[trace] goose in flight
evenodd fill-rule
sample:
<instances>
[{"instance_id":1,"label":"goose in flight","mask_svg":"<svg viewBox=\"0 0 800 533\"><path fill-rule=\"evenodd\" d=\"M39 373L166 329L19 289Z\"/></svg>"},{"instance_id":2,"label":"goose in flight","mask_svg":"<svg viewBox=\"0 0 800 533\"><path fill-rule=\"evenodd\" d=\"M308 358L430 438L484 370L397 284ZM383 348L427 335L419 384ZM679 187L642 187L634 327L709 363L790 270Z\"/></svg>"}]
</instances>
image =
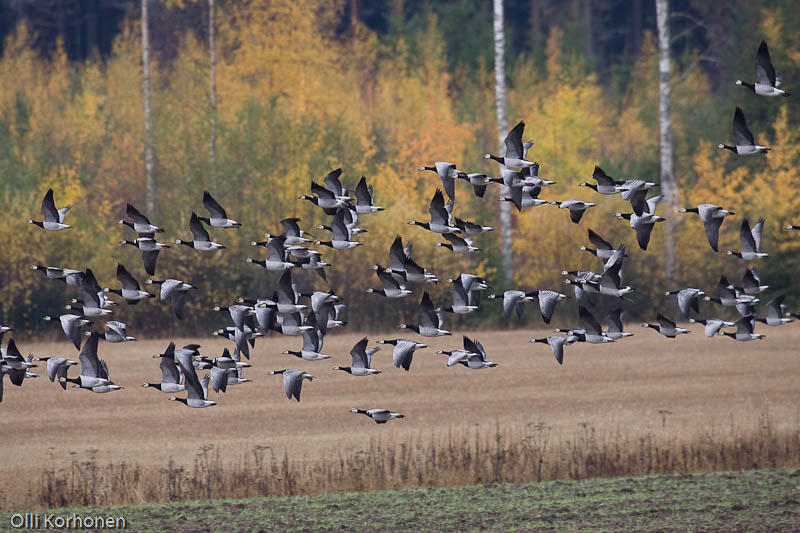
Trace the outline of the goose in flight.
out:
<instances>
[{"instance_id":1,"label":"goose in flight","mask_svg":"<svg viewBox=\"0 0 800 533\"><path fill-rule=\"evenodd\" d=\"M120 295L129 305L136 305L141 300L156 297L152 294L141 290L138 282L122 264L118 263L116 271L116 276L122 285L122 289L116 289L104 288L103 291L109 293L114 293Z\"/></svg>"},{"instance_id":2,"label":"goose in flight","mask_svg":"<svg viewBox=\"0 0 800 533\"><path fill-rule=\"evenodd\" d=\"M618 182L604 172L599 166L595 166L592 178L598 183L595 185L584 181L578 185L590 188L601 194L608 195L613 195L628 189L623 186L623 182Z\"/></svg>"},{"instance_id":3,"label":"goose in flight","mask_svg":"<svg viewBox=\"0 0 800 533\"><path fill-rule=\"evenodd\" d=\"M453 302L451 306L443 309L443 311L456 314L468 314L479 309L479 306L470 304L470 299L469 294L465 289L460 277L452 281L451 294Z\"/></svg>"},{"instance_id":4,"label":"goose in flight","mask_svg":"<svg viewBox=\"0 0 800 533\"><path fill-rule=\"evenodd\" d=\"M457 170L455 164L444 162L435 162L433 166L424 166L418 167L418 171L431 171L437 173L441 180L445 192L451 200L455 200L455 179L458 178L466 179L467 175Z\"/></svg>"},{"instance_id":5,"label":"goose in flight","mask_svg":"<svg viewBox=\"0 0 800 533\"><path fill-rule=\"evenodd\" d=\"M434 194L431 200L428 211L430 215L430 221L425 223L412 220L407 221L409 225L415 225L420 226L432 232L441 234L460 233L461 229L450 224L450 213L445 205L443 193L441 189L437 189Z\"/></svg>"},{"instance_id":6,"label":"goose in flight","mask_svg":"<svg viewBox=\"0 0 800 533\"><path fill-rule=\"evenodd\" d=\"M189 290L195 290L197 288L180 280L169 278L164 280L155 280L149 279L144 282L147 284L156 284L161 285L160 294L160 300L163 304L170 300L173 311L179 320L183 320L186 296Z\"/></svg>"},{"instance_id":7,"label":"goose in flight","mask_svg":"<svg viewBox=\"0 0 800 533\"><path fill-rule=\"evenodd\" d=\"M648 327L653 329L668 338L674 338L679 334L687 334L691 331L676 326L675 322L658 313L657 316L658 324L644 322L641 327Z\"/></svg>"},{"instance_id":8,"label":"goose in flight","mask_svg":"<svg viewBox=\"0 0 800 533\"><path fill-rule=\"evenodd\" d=\"M376 342L379 344L391 344L394 346L393 351L393 362L396 368L402 367L405 371L409 371L412 361L414 352L418 349L427 348L426 344L417 343L411 340L403 339L383 340L383 339Z\"/></svg>"},{"instance_id":9,"label":"goose in flight","mask_svg":"<svg viewBox=\"0 0 800 533\"><path fill-rule=\"evenodd\" d=\"M615 213L617 218L629 220L629 225L636 232L637 242L641 249L646 251L649 244L652 231L656 223L665 221L665 218L655 215L655 210L663 195L658 195L648 199L645 203L645 208L640 216L635 213Z\"/></svg>"},{"instance_id":10,"label":"goose in flight","mask_svg":"<svg viewBox=\"0 0 800 533\"><path fill-rule=\"evenodd\" d=\"M86 319L81 316L73 314L65 314L58 317L64 334L73 342L77 350L80 350L81 346L82 335L81 328L86 325L93 324L90 320ZM51 321L53 317L45 316L44 321Z\"/></svg>"},{"instance_id":11,"label":"goose in flight","mask_svg":"<svg viewBox=\"0 0 800 533\"><path fill-rule=\"evenodd\" d=\"M570 218L573 223L578 224L582 218L587 209L595 206L595 203L585 202L577 200L558 201L554 200L549 203L552 205L557 205L559 209L568 209L570 214Z\"/></svg>"},{"instance_id":12,"label":"goose in flight","mask_svg":"<svg viewBox=\"0 0 800 533\"><path fill-rule=\"evenodd\" d=\"M566 337L560 336L550 336L545 338L531 339L528 342L535 343L549 344L555 358L559 365L563 365L564 346L574 343L577 340L575 336L571 335Z\"/></svg>"},{"instance_id":13,"label":"goose in flight","mask_svg":"<svg viewBox=\"0 0 800 533\"><path fill-rule=\"evenodd\" d=\"M226 248L224 246L211 240L208 232L203 226L198 216L192 211L189 227L194 239L190 241L185 241L177 238L174 243L184 245L202 251L212 251Z\"/></svg>"},{"instance_id":14,"label":"goose in flight","mask_svg":"<svg viewBox=\"0 0 800 533\"><path fill-rule=\"evenodd\" d=\"M694 288L685 288L680 290L668 291L664 293L666 296L673 295L677 295L678 306L682 315L688 319L691 311L694 310L695 313L699 313L699 298L705 295L704 291Z\"/></svg>"},{"instance_id":15,"label":"goose in flight","mask_svg":"<svg viewBox=\"0 0 800 533\"><path fill-rule=\"evenodd\" d=\"M454 252L459 253L472 253L480 250L480 248L473 246L473 242L471 237L462 238L456 235L450 234L443 234L443 238L450 243L435 242L435 246L449 249Z\"/></svg>"},{"instance_id":16,"label":"goose in flight","mask_svg":"<svg viewBox=\"0 0 800 533\"><path fill-rule=\"evenodd\" d=\"M765 96L780 96L787 97L791 94L778 88L782 80L776 74L775 70L771 62L769 51L766 42L762 40L756 55L756 76L755 83L751 84L737 79L735 84L746 87L758 95Z\"/></svg>"},{"instance_id":17,"label":"goose in flight","mask_svg":"<svg viewBox=\"0 0 800 533\"><path fill-rule=\"evenodd\" d=\"M518 171L524 168L532 167L535 163L524 159L525 155L523 152L525 150L523 146L522 137L525 125L525 121L521 121L510 130L504 140L505 150L505 155L501 157L496 156L489 153L484 154L484 159L491 159L510 169Z\"/></svg>"},{"instance_id":18,"label":"goose in flight","mask_svg":"<svg viewBox=\"0 0 800 533\"><path fill-rule=\"evenodd\" d=\"M365 415L371 418L378 424L383 424L394 419L404 418L405 415L390 411L391 410L375 408L375 409L364 410L352 407L351 412Z\"/></svg>"},{"instance_id":19,"label":"goose in flight","mask_svg":"<svg viewBox=\"0 0 800 533\"><path fill-rule=\"evenodd\" d=\"M387 298L397 299L398 298L403 298L409 295L413 292L397 282L397 281L391 274L391 269L386 269L377 264L372 267L375 270L377 275L383 286L382 289L367 288L365 292L379 294Z\"/></svg>"},{"instance_id":20,"label":"goose in flight","mask_svg":"<svg viewBox=\"0 0 800 533\"><path fill-rule=\"evenodd\" d=\"M767 305L767 313L765 318L755 318L754 321L761 322L769 326L779 326L792 321L792 318L789 318L786 312L786 307L783 303L786 295L780 295L770 301Z\"/></svg>"},{"instance_id":21,"label":"goose in flight","mask_svg":"<svg viewBox=\"0 0 800 533\"><path fill-rule=\"evenodd\" d=\"M366 347L368 343L368 338L364 337L354 345L350 352L352 360L351 366L347 367L336 366L332 369L346 372L354 376L364 376L381 373L381 371L371 368L371 363L372 355L380 349L379 347L373 348L368 350Z\"/></svg>"},{"instance_id":22,"label":"goose in flight","mask_svg":"<svg viewBox=\"0 0 800 533\"><path fill-rule=\"evenodd\" d=\"M583 246L579 247L582 251L586 251L599 258L607 260L611 257L616 250L611 244L598 234L591 229L588 229L588 236L589 240L596 248L594 249Z\"/></svg>"},{"instance_id":23,"label":"goose in flight","mask_svg":"<svg viewBox=\"0 0 800 533\"><path fill-rule=\"evenodd\" d=\"M766 338L765 335L754 333L754 315L748 315L742 317L734 323L737 329L735 333L725 332L721 332L721 334L740 342L744 342Z\"/></svg>"},{"instance_id":24,"label":"goose in flight","mask_svg":"<svg viewBox=\"0 0 800 533\"><path fill-rule=\"evenodd\" d=\"M481 369L497 367L497 363L486 360L487 355L483 346L479 341L463 336L463 342L464 350L470 354L464 358L457 362L470 369Z\"/></svg>"},{"instance_id":25,"label":"goose in flight","mask_svg":"<svg viewBox=\"0 0 800 533\"><path fill-rule=\"evenodd\" d=\"M241 227L241 223L231 219L229 219L224 208L214 199L208 191L204 191L203 200L204 207L209 211L210 215L208 218L202 217L198 217L199 220L212 227L219 228L237 228Z\"/></svg>"},{"instance_id":26,"label":"goose in flight","mask_svg":"<svg viewBox=\"0 0 800 533\"><path fill-rule=\"evenodd\" d=\"M757 144L751 131L748 129L744 115L741 109L737 106L735 110L732 129L735 145L731 146L722 143L717 146L721 149L726 149L740 155L750 155L758 153L766 153L772 149Z\"/></svg>"},{"instance_id":27,"label":"goose in flight","mask_svg":"<svg viewBox=\"0 0 800 533\"><path fill-rule=\"evenodd\" d=\"M141 253L144 267L147 273L151 276L155 274L156 265L159 252L165 248L170 248L170 245L157 242L154 237L155 233L140 233L137 239L133 241L123 240L119 241L121 245L130 245L139 249Z\"/></svg>"},{"instance_id":28,"label":"goose in flight","mask_svg":"<svg viewBox=\"0 0 800 533\"><path fill-rule=\"evenodd\" d=\"M45 361L46 363L48 377L51 382L58 382L62 389L66 390L66 381L61 381L61 377L66 378L70 366L78 365L78 362L62 357L36 357L34 361Z\"/></svg>"},{"instance_id":29,"label":"goose in flight","mask_svg":"<svg viewBox=\"0 0 800 533\"><path fill-rule=\"evenodd\" d=\"M716 318L699 319L689 318L689 323L701 323L704 327L704 333L708 338L712 338L724 327L730 327L735 326L733 322L724 321Z\"/></svg>"},{"instance_id":30,"label":"goose in flight","mask_svg":"<svg viewBox=\"0 0 800 533\"><path fill-rule=\"evenodd\" d=\"M175 343L171 341L164 354L156 354L153 358L160 357L160 368L162 375L160 383L144 383L141 387L151 387L165 393L176 393L185 390L185 386L182 373L179 369L174 356L175 352Z\"/></svg>"},{"instance_id":31,"label":"goose in flight","mask_svg":"<svg viewBox=\"0 0 800 533\"><path fill-rule=\"evenodd\" d=\"M360 215L373 213L384 210L385 208L374 205L373 185L367 185L365 176L362 176L355 189L356 195L356 200L355 211Z\"/></svg>"},{"instance_id":32,"label":"goose in flight","mask_svg":"<svg viewBox=\"0 0 800 533\"><path fill-rule=\"evenodd\" d=\"M769 254L761 252L761 240L764 223L764 219L762 216L751 231L747 217L743 219L740 229L740 237L741 251L737 252L728 250L727 255L732 255L740 258L746 261L752 261L767 257Z\"/></svg>"},{"instance_id":33,"label":"goose in flight","mask_svg":"<svg viewBox=\"0 0 800 533\"><path fill-rule=\"evenodd\" d=\"M49 231L57 231L71 228L71 226L64 224L64 219L67 213L72 208L69 205L60 209L56 208L53 197L53 189L48 189L41 203L41 210L43 214L43 221L37 221L30 219L26 223L33 224Z\"/></svg>"},{"instance_id":34,"label":"goose in flight","mask_svg":"<svg viewBox=\"0 0 800 533\"><path fill-rule=\"evenodd\" d=\"M280 236L271 237L267 245L268 255L266 260L257 260L249 257L245 259L245 262L261 265L269 271L281 271L295 268L297 265L293 262L286 260L286 253L285 244L288 237Z\"/></svg>"},{"instance_id":35,"label":"goose in flight","mask_svg":"<svg viewBox=\"0 0 800 533\"><path fill-rule=\"evenodd\" d=\"M337 196L332 192L326 188L311 180L311 193L317 196L301 195L297 198L307 200L321 208L328 215L334 215L339 208L347 207L349 199L342 198Z\"/></svg>"},{"instance_id":36,"label":"goose in flight","mask_svg":"<svg viewBox=\"0 0 800 533\"><path fill-rule=\"evenodd\" d=\"M161 228L152 224L147 217L142 214L131 204L126 204L126 214L133 222L122 219L118 221L118 225L126 225L135 231L140 234L151 234L164 232L165 231Z\"/></svg>"},{"instance_id":37,"label":"goose in flight","mask_svg":"<svg viewBox=\"0 0 800 533\"><path fill-rule=\"evenodd\" d=\"M423 293L420 305L419 318L419 324L417 325L402 323L398 326L402 329L409 329L423 336L432 337L451 335L449 331L442 329L443 323L442 312L434 308L432 301L427 291Z\"/></svg>"},{"instance_id":38,"label":"goose in flight","mask_svg":"<svg viewBox=\"0 0 800 533\"><path fill-rule=\"evenodd\" d=\"M332 233L332 237L330 241L324 241L318 240L313 242L316 245L322 245L330 247L337 250L344 250L354 248L362 244L351 240L353 234L352 230L347 227L345 221L345 216L348 209L338 209L335 214L331 222L330 229Z\"/></svg>"},{"instance_id":39,"label":"goose in flight","mask_svg":"<svg viewBox=\"0 0 800 533\"><path fill-rule=\"evenodd\" d=\"M303 344L300 351L284 350L281 354L290 354L307 361L314 361L327 359L331 356L320 353L323 343L323 336L320 330L316 328L308 330L302 332L303 340Z\"/></svg>"},{"instance_id":40,"label":"goose in flight","mask_svg":"<svg viewBox=\"0 0 800 533\"><path fill-rule=\"evenodd\" d=\"M685 213L698 213L704 226L706 235L711 248L716 252L718 251L719 230L723 221L726 216L734 215L735 213L713 204L700 204L694 208L681 208L678 212Z\"/></svg>"},{"instance_id":41,"label":"goose in flight","mask_svg":"<svg viewBox=\"0 0 800 533\"><path fill-rule=\"evenodd\" d=\"M633 335L633 333L623 331L624 327L621 317L622 313L622 308L618 308L607 314L608 329L606 333L607 336L615 340Z\"/></svg>"},{"instance_id":42,"label":"goose in flight","mask_svg":"<svg viewBox=\"0 0 800 533\"><path fill-rule=\"evenodd\" d=\"M40 272L48 279L58 279L70 286L80 287L80 283L83 276L83 272L79 270L46 266L34 264L29 269Z\"/></svg>"},{"instance_id":43,"label":"goose in flight","mask_svg":"<svg viewBox=\"0 0 800 533\"><path fill-rule=\"evenodd\" d=\"M59 381L64 383L70 382L81 388L91 389L112 384L108 376L107 369L103 369L97 353L98 343L100 337L100 333L92 332L84 343L79 356L79 360L81 367L81 372L77 378L59 378Z\"/></svg>"},{"instance_id":44,"label":"goose in flight","mask_svg":"<svg viewBox=\"0 0 800 533\"><path fill-rule=\"evenodd\" d=\"M511 313L515 310L519 320L523 320L524 312L523 302L534 300L534 296L528 294L524 291L516 290L508 290L503 293L503 309L505 320L509 320ZM498 298L498 295L494 294L490 294L487 298L492 299Z\"/></svg>"},{"instance_id":45,"label":"goose in flight","mask_svg":"<svg viewBox=\"0 0 800 533\"><path fill-rule=\"evenodd\" d=\"M193 356L198 353L196 350L197 346L188 346L178 350L174 349L174 345L172 343L165 353L158 356L168 358L171 347L178 368L184 377L184 381L185 389L188 393L186 398L179 398L175 396L170 396L168 400L177 401L191 408L204 408L216 405L215 401L208 400L208 393L210 377L207 373L202 380L198 379L197 374L193 360Z\"/></svg>"},{"instance_id":46,"label":"goose in flight","mask_svg":"<svg viewBox=\"0 0 800 533\"><path fill-rule=\"evenodd\" d=\"M294 397L299 403L302 387L302 383L304 379L311 381L313 381L314 376L303 371L294 369L284 369L282 370L270 371L268 375L276 375L283 374L284 388L287 398L291 400Z\"/></svg>"}]
</instances>

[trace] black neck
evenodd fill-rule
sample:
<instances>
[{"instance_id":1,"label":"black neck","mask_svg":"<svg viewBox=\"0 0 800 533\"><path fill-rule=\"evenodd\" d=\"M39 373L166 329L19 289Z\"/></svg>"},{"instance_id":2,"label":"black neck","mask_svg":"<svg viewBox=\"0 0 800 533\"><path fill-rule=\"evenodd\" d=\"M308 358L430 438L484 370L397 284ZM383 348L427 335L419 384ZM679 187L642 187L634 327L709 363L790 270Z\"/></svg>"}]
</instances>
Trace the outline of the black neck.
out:
<instances>
[{"instance_id":1,"label":"black neck","mask_svg":"<svg viewBox=\"0 0 800 533\"><path fill-rule=\"evenodd\" d=\"M685 210L686 212L699 213L699 208L695 207L696 208L686 208Z\"/></svg>"},{"instance_id":2,"label":"black neck","mask_svg":"<svg viewBox=\"0 0 800 533\"><path fill-rule=\"evenodd\" d=\"M489 158L500 163L503 163L505 159L494 155L489 154Z\"/></svg>"},{"instance_id":3,"label":"black neck","mask_svg":"<svg viewBox=\"0 0 800 533\"><path fill-rule=\"evenodd\" d=\"M749 89L754 92L755 92L755 85L747 82L741 82L741 85Z\"/></svg>"},{"instance_id":4,"label":"black neck","mask_svg":"<svg viewBox=\"0 0 800 533\"><path fill-rule=\"evenodd\" d=\"M736 147L723 144L722 147L735 153L737 153Z\"/></svg>"}]
</instances>

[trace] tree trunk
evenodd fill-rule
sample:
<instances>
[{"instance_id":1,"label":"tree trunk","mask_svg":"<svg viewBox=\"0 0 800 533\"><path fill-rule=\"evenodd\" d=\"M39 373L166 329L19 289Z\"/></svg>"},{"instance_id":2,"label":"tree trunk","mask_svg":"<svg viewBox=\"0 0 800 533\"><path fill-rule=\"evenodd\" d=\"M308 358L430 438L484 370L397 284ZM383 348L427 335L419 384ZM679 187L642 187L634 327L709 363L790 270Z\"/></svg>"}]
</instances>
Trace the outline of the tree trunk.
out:
<instances>
[{"instance_id":1,"label":"tree trunk","mask_svg":"<svg viewBox=\"0 0 800 533\"><path fill-rule=\"evenodd\" d=\"M148 0L141 0L142 51L143 75L143 89L145 124L145 155L146 177L146 204L149 216L154 216L155 206L155 186L153 174L154 160L152 137L152 123L150 97L149 43L148 12Z\"/></svg>"},{"instance_id":2,"label":"tree trunk","mask_svg":"<svg viewBox=\"0 0 800 533\"><path fill-rule=\"evenodd\" d=\"M215 0L208 0L209 14L208 39L209 39L210 79L210 144L209 148L210 164L210 173L212 188L216 188L216 149L217 133L216 129L217 107L216 82L216 58L215 35Z\"/></svg>"},{"instance_id":3,"label":"tree trunk","mask_svg":"<svg viewBox=\"0 0 800 533\"><path fill-rule=\"evenodd\" d=\"M664 196L666 216L666 280L669 286L673 287L677 281L675 250L675 227L674 223L678 200L678 190L673 171L673 149L670 114L671 81L670 76L670 38L668 24L668 0L655 0L658 32L659 60L659 126L660 148L660 175L661 191Z\"/></svg>"},{"instance_id":4,"label":"tree trunk","mask_svg":"<svg viewBox=\"0 0 800 533\"><path fill-rule=\"evenodd\" d=\"M506 100L506 92L504 58L504 11L503 0L494 0L494 18L493 23L495 58L495 87L499 145L502 154L504 149L504 140L507 133ZM502 243L502 260L504 277L507 284L511 284L513 280L511 216L509 202L499 202L500 210L500 219Z\"/></svg>"},{"instance_id":5,"label":"tree trunk","mask_svg":"<svg viewBox=\"0 0 800 533\"><path fill-rule=\"evenodd\" d=\"M635 60L639 55L641 46L642 32L642 0L632 0L630 48L631 57Z\"/></svg>"},{"instance_id":6,"label":"tree trunk","mask_svg":"<svg viewBox=\"0 0 800 533\"><path fill-rule=\"evenodd\" d=\"M589 60L593 57L595 49L594 48L594 34L592 4L591 0L583 0L582 5L584 24L584 30L585 52L587 60Z\"/></svg>"}]
</instances>

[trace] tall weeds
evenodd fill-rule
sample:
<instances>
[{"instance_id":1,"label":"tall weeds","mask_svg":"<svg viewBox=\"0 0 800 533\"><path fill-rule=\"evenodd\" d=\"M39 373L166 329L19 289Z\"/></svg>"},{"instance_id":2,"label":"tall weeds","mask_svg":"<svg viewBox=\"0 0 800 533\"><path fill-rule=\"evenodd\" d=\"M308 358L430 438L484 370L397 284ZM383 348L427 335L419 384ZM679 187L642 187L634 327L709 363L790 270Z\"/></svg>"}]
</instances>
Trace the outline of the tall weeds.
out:
<instances>
[{"instance_id":1,"label":"tall weeds","mask_svg":"<svg viewBox=\"0 0 800 533\"><path fill-rule=\"evenodd\" d=\"M75 456L67 467L59 467L53 459L29 495L43 508L77 505L103 505L184 500L379 490L423 486L448 486L494 482L518 482L765 468L800 465L800 429L776 430L767 412L745 429L731 421L729 428L713 428L685 437L678 437L666 422L643 432L599 429L584 423L573 435L560 434L541 422L522 425L451 429L433 434L418 433L399 442L372 436L365 448L358 450L337 450L325 456L291 458L288 452L258 445L236 455L209 444L198 449L191 465L181 465L171 460L162 467L122 463L101 464L93 451L84 460ZM16 501L9 493L5 500L6 507L33 503Z\"/></svg>"}]
</instances>

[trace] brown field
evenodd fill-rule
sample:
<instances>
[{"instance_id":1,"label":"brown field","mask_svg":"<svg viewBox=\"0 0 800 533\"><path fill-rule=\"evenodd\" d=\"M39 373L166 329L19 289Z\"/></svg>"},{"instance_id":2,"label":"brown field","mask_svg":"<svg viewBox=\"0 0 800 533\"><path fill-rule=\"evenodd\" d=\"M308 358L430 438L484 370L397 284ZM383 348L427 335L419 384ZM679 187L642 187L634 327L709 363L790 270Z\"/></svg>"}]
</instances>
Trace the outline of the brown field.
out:
<instances>
[{"instance_id":1,"label":"brown field","mask_svg":"<svg viewBox=\"0 0 800 533\"><path fill-rule=\"evenodd\" d=\"M82 503L43 495L47 470L51 479L85 476L85 468L139 466L138 476L164 475L167 463L188 468L179 477L212 465L222 469L235 462L240 470L254 466L243 461L266 455L276 479L275 464L300 464L306 474L328 462L338 462L340 471L368 453L426 453L455 457L454 446L494 452L495 478L514 481L627 473L620 465L610 471L584 466L550 464L567 448L575 452L576 446L603 448L604 462L620 462L621 455L656 453L644 470L747 468L769 462L779 467L800 460L800 352L800 328L793 324L779 328L764 328L767 339L743 344L720 338L708 340L696 326L691 334L672 341L633 325L635 336L610 345L574 345L567 348L563 367L556 363L547 345L527 343L533 333L519 330L477 333L498 368L477 371L445 367L445 356L436 355L434 350L460 347L461 336L425 340L429 348L417 352L410 373L393 367L388 344L375 356L373 366L384 371L381 375L357 378L331 368L349 364L349 349L361 336L347 333L326 338L325 350L333 359L310 363L279 353L284 348L298 349L300 338L277 337L259 341L245 375L255 381L228 389L227 394L209 394L219 405L205 409L190 409L141 384L161 380L157 361L150 356L164 349L168 340L100 345L100 357L108 361L113 380L126 389L108 394L61 388L47 380L44 367L38 369L41 377L18 388L5 383L0 444L5 459L0 464L0 500L5 508ZM372 483L341 484L343 473L326 473L327 485L262 486L263 491L313 492L362 488L485 481L494 474L458 475L453 464L449 478L424 476L416 457L418 476ZM315 381L304 383L301 403L285 399L280 376L267 376L267 370L296 367L314 373ZM21 350L43 356L64 355L77 359L77 352L67 343L31 344L17 338ZM704 447L719 450L722 443L740 451L734 463L715 457L675 462L677 457ZM380 426L349 408L387 407L407 416ZM538 453L539 465L516 465L515 470L538 468L538 473L520 472L498 464L524 448ZM132 489L132 495L95 495L95 504L165 498L169 495ZM229 343L214 339L200 339L205 354L214 355ZM774 437L779 444L751 460L747 455ZM221 495L209 489L208 496L240 495L230 479ZM370 347L377 339L398 337L394 333L370 336ZM198 495L183 488L172 496ZM197 339L177 339L178 346ZM211 444L214 452L197 452Z\"/></svg>"}]
</instances>

